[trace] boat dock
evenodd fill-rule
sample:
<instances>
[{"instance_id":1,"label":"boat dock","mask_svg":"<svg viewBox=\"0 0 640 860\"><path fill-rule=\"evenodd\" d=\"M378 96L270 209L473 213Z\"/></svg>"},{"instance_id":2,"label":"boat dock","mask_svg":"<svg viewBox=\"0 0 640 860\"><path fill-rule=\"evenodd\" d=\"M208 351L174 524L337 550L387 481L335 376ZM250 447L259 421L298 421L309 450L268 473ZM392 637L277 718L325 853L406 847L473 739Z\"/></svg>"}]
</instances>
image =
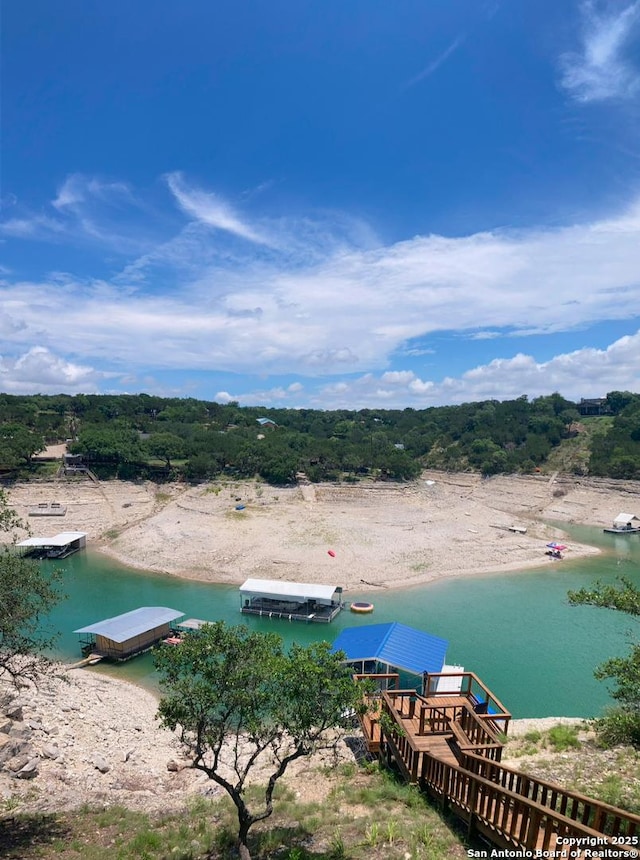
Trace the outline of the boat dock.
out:
<instances>
[{"instance_id":1,"label":"boat dock","mask_svg":"<svg viewBox=\"0 0 640 860\"><path fill-rule=\"evenodd\" d=\"M24 555L35 558L41 558L62 559L86 547L86 532L64 532L51 537L32 537L19 542L16 545L19 551Z\"/></svg>"},{"instance_id":2,"label":"boat dock","mask_svg":"<svg viewBox=\"0 0 640 860\"><path fill-rule=\"evenodd\" d=\"M37 516L65 516L67 507L57 502L43 502L29 508L28 516L32 517Z\"/></svg>"},{"instance_id":3,"label":"boat dock","mask_svg":"<svg viewBox=\"0 0 640 860\"><path fill-rule=\"evenodd\" d=\"M603 532L608 534L625 535L640 533L640 519L634 514L626 513L622 512L614 519L612 527L604 528Z\"/></svg>"},{"instance_id":4,"label":"boat dock","mask_svg":"<svg viewBox=\"0 0 640 860\"><path fill-rule=\"evenodd\" d=\"M343 608L342 595L342 588L334 585L322 585L276 580L249 579L240 587L241 613L285 620L326 623L331 622Z\"/></svg>"},{"instance_id":5,"label":"boat dock","mask_svg":"<svg viewBox=\"0 0 640 860\"><path fill-rule=\"evenodd\" d=\"M119 661L127 660L134 656L149 650L161 641L171 635L171 623L183 616L183 612L166 607L141 607L132 611L78 629L74 631L80 638L80 643L83 656L107 658Z\"/></svg>"}]
</instances>

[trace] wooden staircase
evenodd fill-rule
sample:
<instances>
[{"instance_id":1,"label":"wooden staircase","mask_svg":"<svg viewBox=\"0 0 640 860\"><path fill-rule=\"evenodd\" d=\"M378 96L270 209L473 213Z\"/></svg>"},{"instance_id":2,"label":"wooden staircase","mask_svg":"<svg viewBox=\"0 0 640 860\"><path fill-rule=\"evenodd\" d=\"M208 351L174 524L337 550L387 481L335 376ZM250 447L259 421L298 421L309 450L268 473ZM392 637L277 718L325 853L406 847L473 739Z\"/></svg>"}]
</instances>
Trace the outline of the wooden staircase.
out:
<instances>
[{"instance_id":1,"label":"wooden staircase","mask_svg":"<svg viewBox=\"0 0 640 860\"><path fill-rule=\"evenodd\" d=\"M370 710L360 719L369 750L400 772L407 781L416 784L443 809L448 809L466 823L468 834L481 836L498 848L517 853L505 856L607 860L611 858L640 858L640 817L581 794L524 774L500 763L506 730L511 716L472 673L466 673L459 694L437 694L434 676L427 676L424 696L413 690L385 690L370 700ZM482 689L482 701L472 690ZM491 701L491 709L478 707Z\"/></svg>"}]
</instances>

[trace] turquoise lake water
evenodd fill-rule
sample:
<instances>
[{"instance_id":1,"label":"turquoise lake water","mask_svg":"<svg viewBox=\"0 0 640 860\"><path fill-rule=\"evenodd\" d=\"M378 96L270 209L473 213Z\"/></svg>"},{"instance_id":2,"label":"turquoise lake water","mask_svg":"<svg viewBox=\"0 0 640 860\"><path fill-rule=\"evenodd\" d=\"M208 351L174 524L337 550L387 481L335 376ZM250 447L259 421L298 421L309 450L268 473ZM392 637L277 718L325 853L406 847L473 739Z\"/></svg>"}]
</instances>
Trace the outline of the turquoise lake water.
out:
<instances>
[{"instance_id":1,"label":"turquoise lake water","mask_svg":"<svg viewBox=\"0 0 640 860\"><path fill-rule=\"evenodd\" d=\"M126 569L95 553L83 552L55 564L62 572L67 596L51 614L51 623L59 635L55 656L70 662L80 657L76 628L149 604L169 606L197 618L246 624L255 629L277 631L285 641L304 644L317 639L334 639L343 627L393 621L398 621L449 640L447 660L475 672L516 717L571 716L596 716L610 700L606 685L593 679L593 668L605 659L627 653L632 639L640 636L639 621L624 614L598 608L568 606L567 591L592 584L596 580L613 581L622 574L640 586L640 536L609 536L596 529L563 526L571 539L601 547L603 554L581 561L543 562L539 570L451 578L406 590L372 589L358 593L348 592L348 600L369 600L375 604L375 613L364 617L345 611L330 625L292 623L241 615L238 587L208 584ZM105 672L154 688L155 682L151 655L144 655L121 665L101 665L86 671Z\"/></svg>"}]
</instances>

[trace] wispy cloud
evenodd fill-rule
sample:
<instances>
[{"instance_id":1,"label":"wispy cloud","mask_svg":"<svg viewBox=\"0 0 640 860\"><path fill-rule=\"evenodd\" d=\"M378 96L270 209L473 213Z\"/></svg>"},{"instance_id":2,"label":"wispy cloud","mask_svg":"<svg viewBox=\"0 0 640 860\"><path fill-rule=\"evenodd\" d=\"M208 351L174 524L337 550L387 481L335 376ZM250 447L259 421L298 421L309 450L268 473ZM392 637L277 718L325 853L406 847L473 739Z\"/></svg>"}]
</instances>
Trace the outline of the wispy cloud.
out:
<instances>
[{"instance_id":1,"label":"wispy cloud","mask_svg":"<svg viewBox=\"0 0 640 860\"><path fill-rule=\"evenodd\" d=\"M56 219L42 215L34 215L25 217L15 217L4 221L0 223L0 234L11 237L23 239L34 239L41 240L54 237L58 237L66 231L63 223Z\"/></svg>"},{"instance_id":2,"label":"wispy cloud","mask_svg":"<svg viewBox=\"0 0 640 860\"><path fill-rule=\"evenodd\" d=\"M464 42L466 38L466 34L459 34L448 46L442 53L429 63L416 75L403 83L401 89L407 89L414 86L432 75Z\"/></svg>"},{"instance_id":3,"label":"wispy cloud","mask_svg":"<svg viewBox=\"0 0 640 860\"><path fill-rule=\"evenodd\" d=\"M53 207L60 211L69 209L77 210L90 200L100 200L110 204L118 204L122 201L128 205L135 200L129 188L125 183L104 181L92 176L87 176L83 174L75 173L67 177L59 189L56 197L52 202Z\"/></svg>"},{"instance_id":4,"label":"wispy cloud","mask_svg":"<svg viewBox=\"0 0 640 860\"><path fill-rule=\"evenodd\" d=\"M34 212L12 200L11 207L18 211L12 217L0 222L0 235L35 241L89 243L107 246L114 252L125 254L139 253L144 246L144 229L137 220L135 229L125 229L132 226L130 214L134 210L139 217L139 204L126 183L104 181L96 177L75 173L67 177L58 190L56 197Z\"/></svg>"},{"instance_id":5,"label":"wispy cloud","mask_svg":"<svg viewBox=\"0 0 640 860\"><path fill-rule=\"evenodd\" d=\"M218 195L189 186L180 172L175 172L166 175L167 183L178 204L184 212L198 221L210 227L227 232L254 243L266 245L272 244L268 237L241 219L228 203Z\"/></svg>"},{"instance_id":6,"label":"wispy cloud","mask_svg":"<svg viewBox=\"0 0 640 860\"><path fill-rule=\"evenodd\" d=\"M581 49L577 52L567 52L560 57L560 64L562 73L561 84L579 102L590 102L634 97L640 90L640 64L638 60L638 37L640 33L640 0L620 7L609 2L597 3L593 0L585 0L580 4L581 26Z\"/></svg>"}]
</instances>

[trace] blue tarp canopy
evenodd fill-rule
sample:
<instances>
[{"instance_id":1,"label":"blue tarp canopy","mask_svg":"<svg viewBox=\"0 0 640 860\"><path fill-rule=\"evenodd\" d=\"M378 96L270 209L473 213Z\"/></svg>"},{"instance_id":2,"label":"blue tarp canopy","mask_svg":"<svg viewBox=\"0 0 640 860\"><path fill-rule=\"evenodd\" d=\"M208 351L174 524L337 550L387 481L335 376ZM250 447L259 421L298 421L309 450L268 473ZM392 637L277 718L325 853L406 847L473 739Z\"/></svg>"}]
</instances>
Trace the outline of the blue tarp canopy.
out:
<instances>
[{"instance_id":1,"label":"blue tarp canopy","mask_svg":"<svg viewBox=\"0 0 640 860\"><path fill-rule=\"evenodd\" d=\"M184 613L167 607L143 607L109 619L75 630L75 634L89 634L100 635L117 643L122 643L174 620L184 615Z\"/></svg>"},{"instance_id":2,"label":"blue tarp canopy","mask_svg":"<svg viewBox=\"0 0 640 860\"><path fill-rule=\"evenodd\" d=\"M444 663L448 642L438 637L420 631L397 622L348 628L342 631L333 643L332 651L344 651L348 662L374 660L414 674L429 672L435 673L441 671Z\"/></svg>"}]
</instances>

